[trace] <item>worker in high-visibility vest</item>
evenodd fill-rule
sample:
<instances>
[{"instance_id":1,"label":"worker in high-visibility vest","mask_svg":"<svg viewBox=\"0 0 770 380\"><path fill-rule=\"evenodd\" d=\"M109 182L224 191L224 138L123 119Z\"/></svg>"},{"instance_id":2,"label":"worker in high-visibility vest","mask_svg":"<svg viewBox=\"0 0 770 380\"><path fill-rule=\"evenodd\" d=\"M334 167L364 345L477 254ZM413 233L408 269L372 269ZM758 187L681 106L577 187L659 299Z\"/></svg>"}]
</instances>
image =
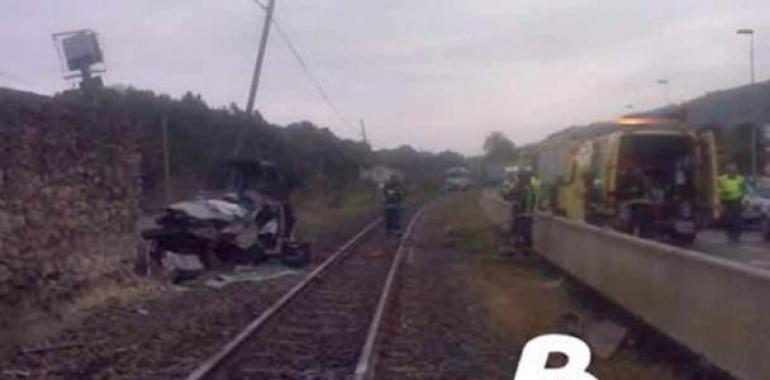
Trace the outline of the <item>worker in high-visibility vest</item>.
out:
<instances>
[{"instance_id":1,"label":"worker in high-visibility vest","mask_svg":"<svg viewBox=\"0 0 770 380\"><path fill-rule=\"evenodd\" d=\"M528 169L530 174L527 189L527 196L528 198L526 203L525 212L530 215L534 214L539 206L541 199L541 190L542 184L540 179L535 175L534 170Z\"/></svg>"},{"instance_id":2,"label":"worker in high-visibility vest","mask_svg":"<svg viewBox=\"0 0 770 380\"><path fill-rule=\"evenodd\" d=\"M527 167L520 173L512 201L514 208L512 224L512 229L515 245L523 247L530 247L532 243L532 219L537 208L540 202L541 192L541 182L537 177L531 167Z\"/></svg>"},{"instance_id":3,"label":"worker in high-visibility vest","mask_svg":"<svg viewBox=\"0 0 770 380\"><path fill-rule=\"evenodd\" d=\"M729 164L726 169L726 174L721 175L718 179L718 186L719 194L722 205L722 218L724 223L728 238L732 242L739 242L742 231L742 224L743 204L747 191L747 186L746 179L738 173L737 165L733 164Z\"/></svg>"},{"instance_id":4,"label":"worker in high-visibility vest","mask_svg":"<svg viewBox=\"0 0 770 380\"><path fill-rule=\"evenodd\" d=\"M512 177L504 181L500 194L502 199L509 202L508 215L510 232L513 232L515 216L519 212L517 199L519 190L518 181L520 173L517 167Z\"/></svg>"},{"instance_id":5,"label":"worker in high-visibility vest","mask_svg":"<svg viewBox=\"0 0 770 380\"><path fill-rule=\"evenodd\" d=\"M385 224L387 232L396 234L397 236L400 235L401 221L401 206L404 195L404 191L399 176L393 174L383 186L382 190L384 198L385 220Z\"/></svg>"}]
</instances>

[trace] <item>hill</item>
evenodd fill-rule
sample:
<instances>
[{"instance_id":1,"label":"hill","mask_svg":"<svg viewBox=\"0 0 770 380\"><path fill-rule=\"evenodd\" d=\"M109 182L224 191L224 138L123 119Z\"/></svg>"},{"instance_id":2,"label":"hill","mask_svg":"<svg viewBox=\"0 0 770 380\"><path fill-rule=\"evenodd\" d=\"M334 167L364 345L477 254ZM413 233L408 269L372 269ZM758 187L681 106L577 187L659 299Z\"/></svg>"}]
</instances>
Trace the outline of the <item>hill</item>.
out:
<instances>
[{"instance_id":1,"label":"hill","mask_svg":"<svg viewBox=\"0 0 770 380\"><path fill-rule=\"evenodd\" d=\"M770 81L710 92L681 104L631 114L625 116L666 116L684 120L697 128L705 128L717 131L726 159L736 161L744 172L750 172L752 156L751 151L752 130L757 127L759 149L758 164L759 169L770 163L770 155L766 152L770 145L770 141L763 141L761 128L766 125L770 125ZM577 138L585 138L617 130L618 126L610 122L598 122L583 126L572 126L549 135L545 140Z\"/></svg>"},{"instance_id":2,"label":"hill","mask_svg":"<svg viewBox=\"0 0 770 380\"><path fill-rule=\"evenodd\" d=\"M717 126L724 129L731 129L743 124L752 124L759 125L770 124L770 81L712 92L686 102L682 105L687 111L687 118L690 123L700 126Z\"/></svg>"},{"instance_id":3,"label":"hill","mask_svg":"<svg viewBox=\"0 0 770 380\"><path fill-rule=\"evenodd\" d=\"M353 185L359 178L361 169L378 164L391 166L405 173L410 182L430 186L439 186L444 170L464 161L462 156L451 152L435 153L418 151L408 146L391 149L374 150L366 143L338 137L329 128L319 127L308 121L301 121L284 126L269 123L257 111L251 117L234 105L221 108L210 108L200 96L189 92L179 99L129 87L124 89L102 89L94 99L85 99L78 90L55 95L58 101L87 105L96 109L107 107L131 122L138 130L144 208L158 207L163 185L163 122L167 124L173 198L185 198L202 189L223 188L228 180L221 163L231 157L236 140L240 138L242 142L241 157L268 160L276 163L285 173L311 192L327 194ZM321 186L324 191L313 191Z\"/></svg>"}]
</instances>

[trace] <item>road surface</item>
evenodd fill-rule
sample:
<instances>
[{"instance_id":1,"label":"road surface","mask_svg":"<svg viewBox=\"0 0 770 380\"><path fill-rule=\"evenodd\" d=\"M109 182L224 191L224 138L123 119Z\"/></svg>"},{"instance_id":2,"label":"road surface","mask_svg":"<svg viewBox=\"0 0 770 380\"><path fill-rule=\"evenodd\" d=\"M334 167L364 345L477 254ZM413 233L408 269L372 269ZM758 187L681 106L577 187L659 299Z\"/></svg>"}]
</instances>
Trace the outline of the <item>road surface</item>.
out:
<instances>
[{"instance_id":1,"label":"road surface","mask_svg":"<svg viewBox=\"0 0 770 380\"><path fill-rule=\"evenodd\" d=\"M764 242L758 231L748 231L744 233L739 243L729 243L723 230L705 230L700 232L694 244L690 249L722 258L738 261L753 266L765 269L770 270L770 243Z\"/></svg>"},{"instance_id":2,"label":"road surface","mask_svg":"<svg viewBox=\"0 0 770 380\"><path fill-rule=\"evenodd\" d=\"M770 270L770 242L764 242L756 228L745 231L739 243L729 243L723 230L710 229L700 231L696 240L688 249L710 255L736 261L759 268ZM481 202L481 207L487 208L486 212L489 217L494 219L496 223L506 223L508 216L506 202L499 198L495 191L487 190L482 196L493 201L488 203Z\"/></svg>"}]
</instances>

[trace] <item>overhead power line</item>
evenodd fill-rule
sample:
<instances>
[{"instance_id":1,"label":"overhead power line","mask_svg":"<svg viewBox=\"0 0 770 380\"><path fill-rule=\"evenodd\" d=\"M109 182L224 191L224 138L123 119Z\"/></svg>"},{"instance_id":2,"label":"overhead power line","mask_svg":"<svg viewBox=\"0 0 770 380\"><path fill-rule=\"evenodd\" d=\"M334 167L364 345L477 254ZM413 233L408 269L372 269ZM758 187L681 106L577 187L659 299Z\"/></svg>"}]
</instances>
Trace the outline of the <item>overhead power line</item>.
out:
<instances>
[{"instance_id":1,"label":"overhead power line","mask_svg":"<svg viewBox=\"0 0 770 380\"><path fill-rule=\"evenodd\" d=\"M13 81L28 85L34 85L33 83L25 79L15 75L8 73L9 72L0 71L0 77L4 77L9 79Z\"/></svg>"},{"instance_id":2,"label":"overhead power line","mask_svg":"<svg viewBox=\"0 0 770 380\"><path fill-rule=\"evenodd\" d=\"M353 130L357 130L356 126L346 117L344 115L336 104L331 98L328 93L323 87L318 79L312 73L307 62L302 56L297 49L289 36L277 21L275 17L271 18L272 23L281 39L285 42L289 50L292 55L302 68L305 75L318 92L321 97L328 106L343 123ZM257 0L253 1L264 10L268 8Z\"/></svg>"},{"instance_id":3,"label":"overhead power line","mask_svg":"<svg viewBox=\"0 0 770 380\"><path fill-rule=\"evenodd\" d=\"M54 91L51 90L39 85L39 84L18 75L12 74L6 71L0 71L0 87L6 86L8 87L15 88L19 90L28 91L40 94L49 95L53 94Z\"/></svg>"}]
</instances>

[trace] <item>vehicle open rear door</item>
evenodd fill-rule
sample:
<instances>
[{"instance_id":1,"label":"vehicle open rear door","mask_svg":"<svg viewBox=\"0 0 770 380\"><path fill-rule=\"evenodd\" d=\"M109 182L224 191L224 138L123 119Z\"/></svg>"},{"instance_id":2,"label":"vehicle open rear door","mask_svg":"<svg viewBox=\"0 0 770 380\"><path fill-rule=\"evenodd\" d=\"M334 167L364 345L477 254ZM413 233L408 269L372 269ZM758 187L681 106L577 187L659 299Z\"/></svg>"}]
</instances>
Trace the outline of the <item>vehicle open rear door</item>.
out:
<instances>
[{"instance_id":1,"label":"vehicle open rear door","mask_svg":"<svg viewBox=\"0 0 770 380\"><path fill-rule=\"evenodd\" d=\"M717 181L719 173L718 147L715 133L711 130L702 130L698 132L698 153L699 157L698 174L698 197L700 205L704 208L704 216L708 219L715 220L719 217L720 207L717 186Z\"/></svg>"}]
</instances>

